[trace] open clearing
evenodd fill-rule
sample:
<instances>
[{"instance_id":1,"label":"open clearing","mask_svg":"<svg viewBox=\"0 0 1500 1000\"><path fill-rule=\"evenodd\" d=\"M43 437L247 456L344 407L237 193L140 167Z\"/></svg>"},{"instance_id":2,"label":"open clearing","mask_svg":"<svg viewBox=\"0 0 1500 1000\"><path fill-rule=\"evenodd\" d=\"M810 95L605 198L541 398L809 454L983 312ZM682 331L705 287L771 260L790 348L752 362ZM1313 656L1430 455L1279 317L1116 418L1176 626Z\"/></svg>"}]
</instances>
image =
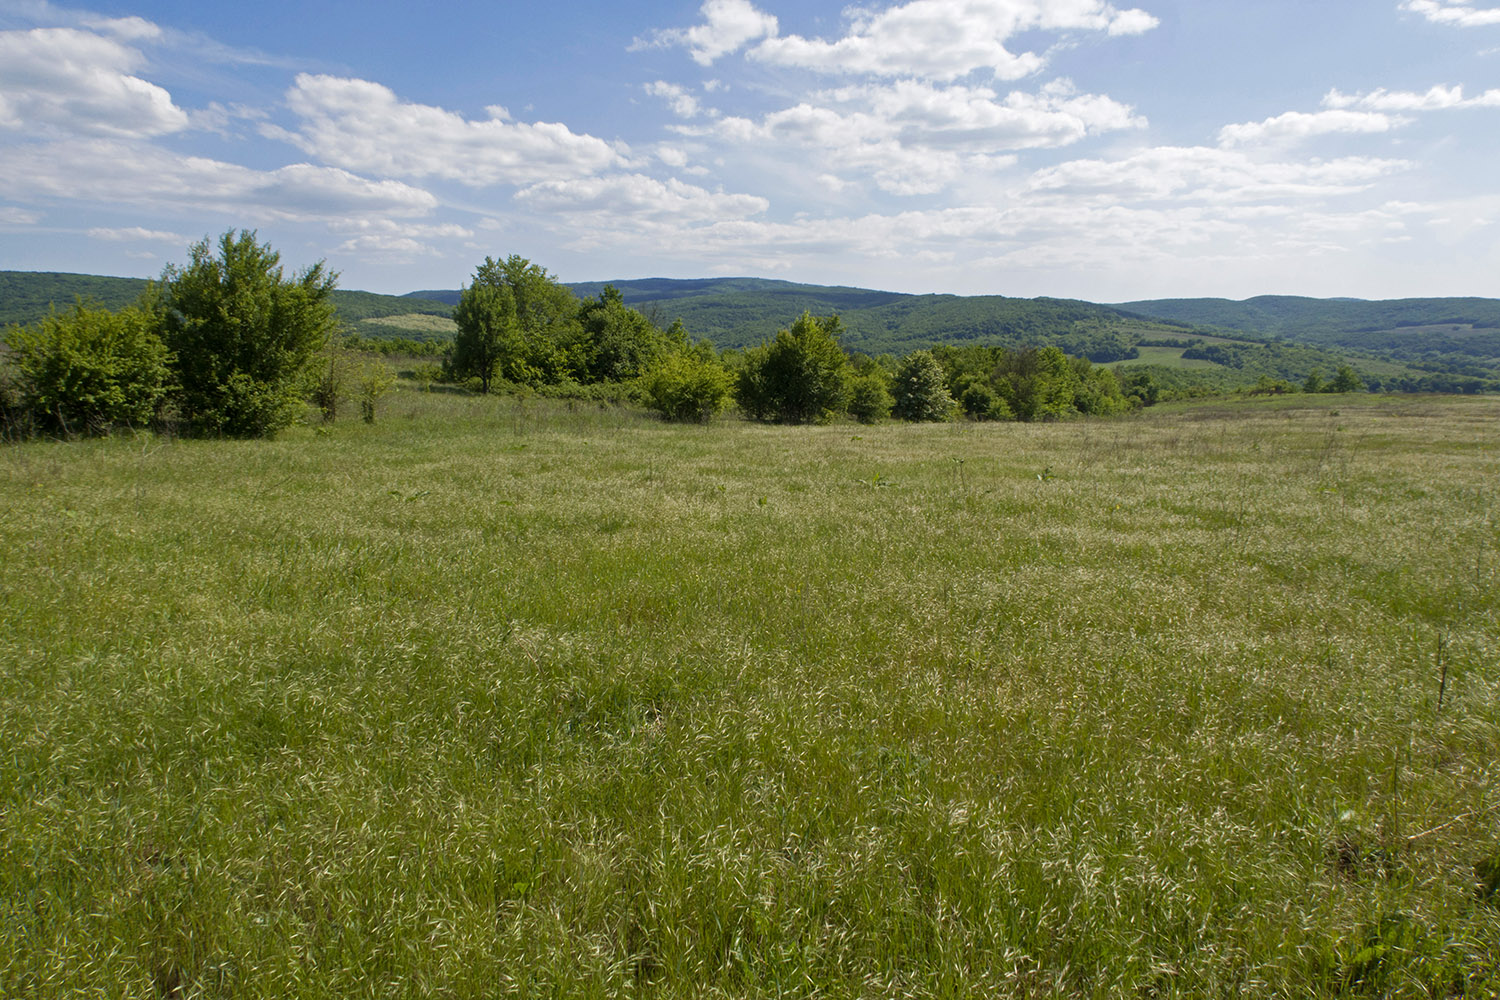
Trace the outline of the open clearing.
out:
<instances>
[{"instance_id":1,"label":"open clearing","mask_svg":"<svg viewBox=\"0 0 1500 1000\"><path fill-rule=\"evenodd\" d=\"M1305 396L1167 408L1116 421L1034 425L667 426L628 409L401 391L384 404L380 423L297 429L270 443L111 439L0 447L0 995L21 997L754 996L1491 996L1500 986L1500 907L1479 881L1500 853L1500 400Z\"/></svg>"}]
</instances>

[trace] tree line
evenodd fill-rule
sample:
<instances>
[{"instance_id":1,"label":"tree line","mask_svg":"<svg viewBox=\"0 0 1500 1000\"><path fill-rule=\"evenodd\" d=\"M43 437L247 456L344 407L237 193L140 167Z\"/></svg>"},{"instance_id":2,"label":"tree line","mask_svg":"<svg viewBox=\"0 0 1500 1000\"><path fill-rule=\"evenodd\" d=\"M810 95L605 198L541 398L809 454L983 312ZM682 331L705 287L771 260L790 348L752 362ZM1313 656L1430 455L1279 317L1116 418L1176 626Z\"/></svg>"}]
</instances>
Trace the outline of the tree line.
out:
<instances>
[{"instance_id":1,"label":"tree line","mask_svg":"<svg viewBox=\"0 0 1500 1000\"><path fill-rule=\"evenodd\" d=\"M453 314L458 328L444 371L450 380L467 381L482 394L501 386L564 391L602 385L620 386L668 419L705 421L734 404L749 418L767 422L812 424L844 415L866 423L882 420L1046 420L1082 414L1111 415L1154 402L1157 397L1142 385L1124 382L1112 371L1054 348L945 347L915 351L902 358L847 353L840 340L844 329L838 317L805 314L757 347L719 352L706 340L693 340L678 320L664 329L627 304L612 285L581 301L544 269L517 255L503 260L488 258L476 269Z\"/></svg>"},{"instance_id":2,"label":"tree line","mask_svg":"<svg viewBox=\"0 0 1500 1000\"><path fill-rule=\"evenodd\" d=\"M839 317L805 314L755 348L723 351L690 336L679 319L665 326L628 305L612 285L582 299L539 265L515 255L480 263L451 313L458 330L437 364L422 365L424 379L441 378L484 394L501 390L636 401L670 420L703 422L736 405L750 420L809 424L845 416L860 421L1035 420L1118 413L1157 401L1150 378L1126 377L1056 348L945 347L876 357L845 351ZM394 381L386 364L361 357L376 345L343 333L330 300L338 277L322 263L287 275L276 252L247 230L190 246L186 265L169 265L133 306L112 310L83 304L6 333L0 367L0 408L9 427L64 435L154 425L201 436L271 436L314 408L332 420L343 400L355 395L366 420L374 420L375 403ZM425 344L410 353L438 359L438 348Z\"/></svg>"}]
</instances>

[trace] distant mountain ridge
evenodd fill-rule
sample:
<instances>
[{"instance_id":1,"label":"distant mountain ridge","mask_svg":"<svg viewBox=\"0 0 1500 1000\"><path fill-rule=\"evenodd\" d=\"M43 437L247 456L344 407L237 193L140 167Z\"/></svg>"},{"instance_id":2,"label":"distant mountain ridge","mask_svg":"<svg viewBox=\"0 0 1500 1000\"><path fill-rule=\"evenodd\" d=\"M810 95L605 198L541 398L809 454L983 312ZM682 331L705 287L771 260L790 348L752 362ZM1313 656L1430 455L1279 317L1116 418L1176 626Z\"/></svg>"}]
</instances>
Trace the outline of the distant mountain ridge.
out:
<instances>
[{"instance_id":1,"label":"distant mountain ridge","mask_svg":"<svg viewBox=\"0 0 1500 1000\"><path fill-rule=\"evenodd\" d=\"M1500 300L1474 297L1392 299L1394 300L1322 299L1292 296L1260 296L1240 301L1211 298L1143 300L1116 304L1116 308L1147 316L1204 327L1238 331L1314 344L1379 352L1406 359L1427 354L1456 354L1500 360Z\"/></svg>"},{"instance_id":2,"label":"distant mountain ridge","mask_svg":"<svg viewBox=\"0 0 1500 1000\"><path fill-rule=\"evenodd\" d=\"M61 272L0 271L0 326L33 323L46 316L52 308L67 310L78 300L109 309L120 309L135 304L149 283L148 279L89 275ZM341 320L351 325L374 319L406 315L451 316L452 304L407 296L394 296L355 290L336 290L333 294L333 303Z\"/></svg>"},{"instance_id":3,"label":"distant mountain ridge","mask_svg":"<svg viewBox=\"0 0 1500 1000\"><path fill-rule=\"evenodd\" d=\"M1213 366L1242 383L1264 376L1299 379L1306 373L1352 363L1375 383L1417 385L1425 372L1460 375L1471 380L1462 385L1500 385L1500 300L1477 297L1373 300L1262 296L1241 301L1208 298L1140 300L1109 305L1067 299L906 293L746 277L688 279L649 278L569 284L579 297L592 297L613 284L627 302L663 327L680 318L691 336L710 339L719 348L745 348L764 342L803 312L841 316L848 350L899 355L933 345L1051 345L1101 363L1122 361L1180 369ZM429 340L452 336L451 313L461 291L441 288L397 296L340 290L333 297L341 321L363 337ZM65 309L79 296L112 309L134 302L146 280L50 272L0 271L0 324L35 322L55 303Z\"/></svg>"}]
</instances>

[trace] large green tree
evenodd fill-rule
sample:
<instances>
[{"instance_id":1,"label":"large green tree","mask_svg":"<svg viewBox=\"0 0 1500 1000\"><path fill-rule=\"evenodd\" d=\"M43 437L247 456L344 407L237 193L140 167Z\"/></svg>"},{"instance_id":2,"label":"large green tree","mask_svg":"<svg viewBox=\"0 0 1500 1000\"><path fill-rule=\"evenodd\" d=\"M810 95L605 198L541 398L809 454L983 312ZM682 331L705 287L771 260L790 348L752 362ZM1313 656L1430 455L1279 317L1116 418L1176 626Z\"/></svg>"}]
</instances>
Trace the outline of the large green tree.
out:
<instances>
[{"instance_id":1,"label":"large green tree","mask_svg":"<svg viewBox=\"0 0 1500 1000\"><path fill-rule=\"evenodd\" d=\"M740 405L751 418L787 423L806 423L824 420L843 410L847 402L851 372L850 362L839 341L842 327L837 316L815 317L805 311L789 328L780 330L774 340L747 353L740 373L737 396Z\"/></svg>"},{"instance_id":2,"label":"large green tree","mask_svg":"<svg viewBox=\"0 0 1500 1000\"><path fill-rule=\"evenodd\" d=\"M506 285L482 284L476 281L463 291L453 314L457 329L447 367L449 377L456 379L478 378L482 391L488 393L495 378L501 376L516 382L528 382L533 371L526 366L525 349L517 321L514 296Z\"/></svg>"},{"instance_id":3,"label":"large green tree","mask_svg":"<svg viewBox=\"0 0 1500 1000\"><path fill-rule=\"evenodd\" d=\"M476 269L472 285L507 289L513 300L521 354L511 380L531 384L555 383L571 376L576 365L576 346L582 338L578 320L579 303L576 295L543 268L516 254L501 261L488 256Z\"/></svg>"},{"instance_id":4,"label":"large green tree","mask_svg":"<svg viewBox=\"0 0 1500 1000\"><path fill-rule=\"evenodd\" d=\"M186 267L168 266L161 277L158 304L164 341L174 354L181 412L189 429L198 433L245 437L268 436L292 423L303 406L304 373L337 325L330 297L338 277L320 262L289 277L284 276L279 254L257 240L254 230L223 233L215 248L206 238L191 247Z\"/></svg>"},{"instance_id":5,"label":"large green tree","mask_svg":"<svg viewBox=\"0 0 1500 1000\"><path fill-rule=\"evenodd\" d=\"M642 313L624 304L623 297L615 286L607 285L598 297L584 300L578 312L581 338L573 354L576 374L581 382L622 382L635 378L664 359L669 345L666 336Z\"/></svg>"},{"instance_id":6,"label":"large green tree","mask_svg":"<svg viewBox=\"0 0 1500 1000\"><path fill-rule=\"evenodd\" d=\"M899 419L919 422L948 420L954 408L954 401L947 389L944 371L929 351L919 350L909 355L902 363L895 376L892 387L893 403L892 414Z\"/></svg>"}]
</instances>

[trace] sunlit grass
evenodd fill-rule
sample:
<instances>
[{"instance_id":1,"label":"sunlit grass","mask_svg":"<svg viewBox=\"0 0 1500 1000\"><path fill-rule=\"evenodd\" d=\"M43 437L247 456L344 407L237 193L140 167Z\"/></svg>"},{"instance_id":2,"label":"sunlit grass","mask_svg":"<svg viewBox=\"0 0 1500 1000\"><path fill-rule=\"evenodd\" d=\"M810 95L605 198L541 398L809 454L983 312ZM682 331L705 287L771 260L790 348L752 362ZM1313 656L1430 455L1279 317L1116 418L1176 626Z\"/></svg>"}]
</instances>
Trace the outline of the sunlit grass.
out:
<instances>
[{"instance_id":1,"label":"sunlit grass","mask_svg":"<svg viewBox=\"0 0 1500 1000\"><path fill-rule=\"evenodd\" d=\"M0 448L4 557L0 573L0 994L8 996L746 996L1491 995L1497 988L1500 908L1484 898L1473 867L1500 851L1500 672L1496 614L1500 564L1500 403L1492 399L1297 398L1159 409L1129 420L1044 425L670 426L616 407L402 392L384 402L380 422L296 430L273 442L91 441Z\"/></svg>"}]
</instances>

